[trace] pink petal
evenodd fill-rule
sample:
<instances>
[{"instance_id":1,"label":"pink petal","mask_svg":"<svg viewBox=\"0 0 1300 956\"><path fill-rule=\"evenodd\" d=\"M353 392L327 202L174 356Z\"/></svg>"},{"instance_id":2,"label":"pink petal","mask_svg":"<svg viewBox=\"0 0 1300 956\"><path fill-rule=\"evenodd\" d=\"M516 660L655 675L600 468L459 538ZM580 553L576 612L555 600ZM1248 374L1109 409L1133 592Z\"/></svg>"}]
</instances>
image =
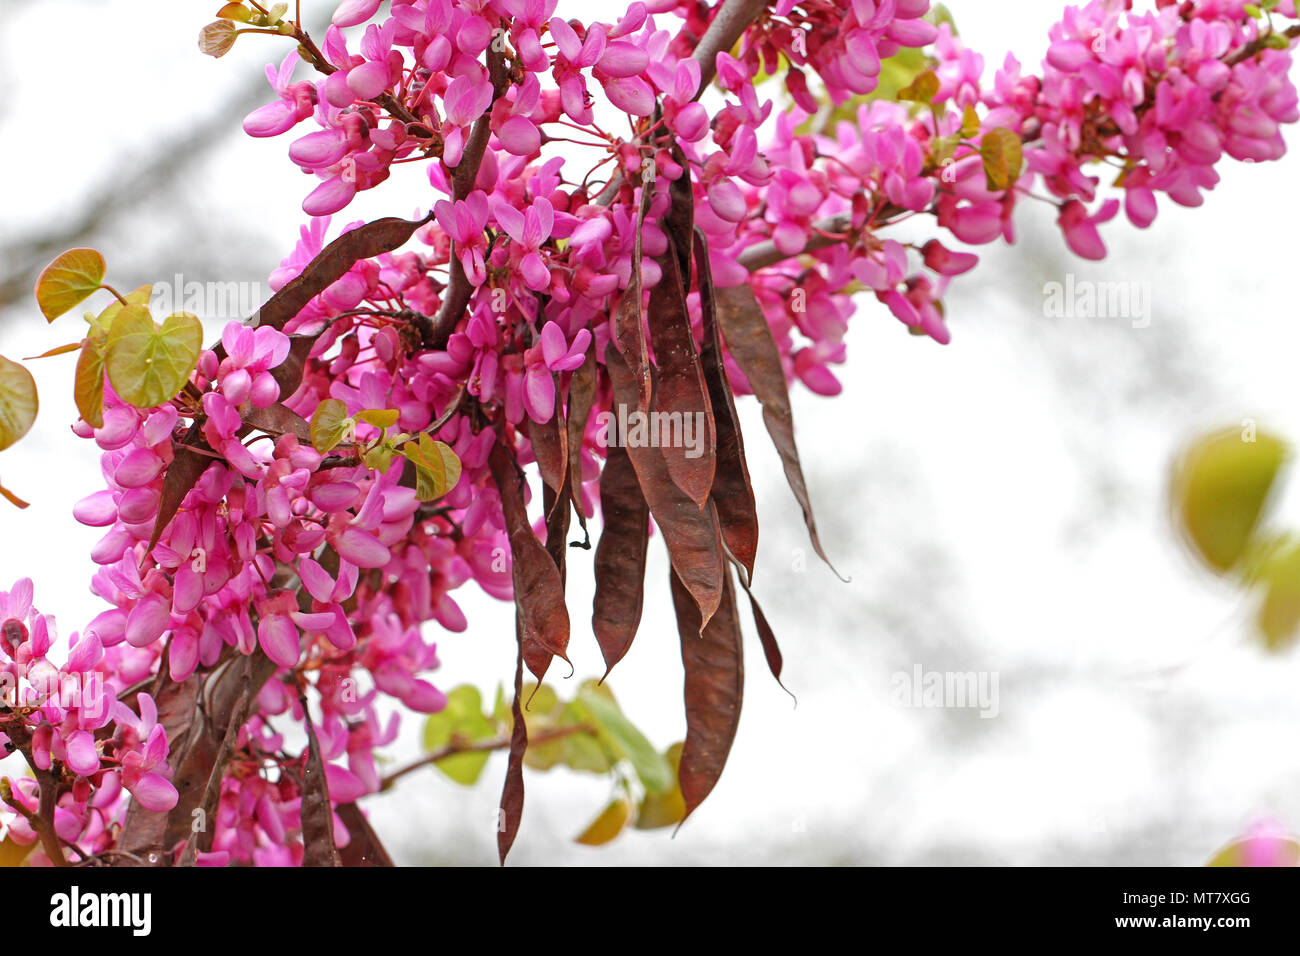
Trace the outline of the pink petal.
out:
<instances>
[{"instance_id":1,"label":"pink petal","mask_svg":"<svg viewBox=\"0 0 1300 956\"><path fill-rule=\"evenodd\" d=\"M535 154L541 148L541 134L532 121L522 116L513 116L505 122L497 133L498 138L505 149L513 155L526 157Z\"/></svg>"},{"instance_id":2,"label":"pink petal","mask_svg":"<svg viewBox=\"0 0 1300 956\"><path fill-rule=\"evenodd\" d=\"M381 568L387 565L392 558L389 549L370 534L357 528L348 528L340 535L337 546L340 556L361 568Z\"/></svg>"},{"instance_id":3,"label":"pink petal","mask_svg":"<svg viewBox=\"0 0 1300 956\"><path fill-rule=\"evenodd\" d=\"M178 792L170 782L158 774L147 773L129 789L141 806L152 812L164 812L173 808L178 800Z\"/></svg>"},{"instance_id":4,"label":"pink petal","mask_svg":"<svg viewBox=\"0 0 1300 956\"><path fill-rule=\"evenodd\" d=\"M291 619L283 614L269 614L262 617L258 626L258 641L265 653L276 663L283 667L293 667L297 662L301 652L299 631Z\"/></svg>"},{"instance_id":5,"label":"pink petal","mask_svg":"<svg viewBox=\"0 0 1300 956\"><path fill-rule=\"evenodd\" d=\"M65 763L75 773L82 776L86 776L95 772L99 769L100 761L94 738L90 733L84 730L78 730L69 735L65 741Z\"/></svg>"}]
</instances>

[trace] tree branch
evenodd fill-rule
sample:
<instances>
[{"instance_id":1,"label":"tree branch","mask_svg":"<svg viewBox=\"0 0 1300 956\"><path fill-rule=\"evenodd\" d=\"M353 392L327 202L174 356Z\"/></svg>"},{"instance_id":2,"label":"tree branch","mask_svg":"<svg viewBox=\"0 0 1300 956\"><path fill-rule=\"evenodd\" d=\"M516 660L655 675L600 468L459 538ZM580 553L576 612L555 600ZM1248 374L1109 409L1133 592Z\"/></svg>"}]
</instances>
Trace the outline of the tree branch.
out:
<instances>
[{"instance_id":1,"label":"tree branch","mask_svg":"<svg viewBox=\"0 0 1300 956\"><path fill-rule=\"evenodd\" d=\"M726 0L710 24L694 53L694 58L700 63L702 76L699 90L696 95L697 100L716 75L717 53L729 51L749 27L765 10L770 4L770 0Z\"/></svg>"},{"instance_id":2,"label":"tree branch","mask_svg":"<svg viewBox=\"0 0 1300 956\"><path fill-rule=\"evenodd\" d=\"M402 777L424 767L461 754L491 752L510 748L511 739L506 737L467 744L458 744L454 742L415 761L382 778L379 792L387 791ZM595 728L582 724L553 729L530 738L529 745L541 744L564 738L577 733L595 734Z\"/></svg>"}]
</instances>

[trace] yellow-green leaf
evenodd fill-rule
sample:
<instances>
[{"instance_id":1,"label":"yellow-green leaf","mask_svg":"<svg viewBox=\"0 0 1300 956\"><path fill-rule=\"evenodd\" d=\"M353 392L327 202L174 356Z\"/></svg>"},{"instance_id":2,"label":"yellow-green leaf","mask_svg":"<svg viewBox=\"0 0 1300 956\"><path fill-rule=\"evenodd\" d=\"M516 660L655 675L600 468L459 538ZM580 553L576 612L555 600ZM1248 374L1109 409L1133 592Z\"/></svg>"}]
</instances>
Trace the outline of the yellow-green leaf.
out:
<instances>
[{"instance_id":1,"label":"yellow-green leaf","mask_svg":"<svg viewBox=\"0 0 1300 956\"><path fill-rule=\"evenodd\" d=\"M106 271L106 263L102 255L94 249L78 248L63 253L47 266L39 276L35 288L35 294L40 308L47 321L51 322L86 299L101 287Z\"/></svg>"},{"instance_id":2,"label":"yellow-green leaf","mask_svg":"<svg viewBox=\"0 0 1300 956\"><path fill-rule=\"evenodd\" d=\"M381 444L366 451L362 457L363 462L367 468L380 473L386 473L391 465L395 452L393 448L386 444Z\"/></svg>"},{"instance_id":3,"label":"yellow-green leaf","mask_svg":"<svg viewBox=\"0 0 1300 956\"><path fill-rule=\"evenodd\" d=\"M979 132L981 128L981 121L976 111L973 106L968 105L964 111L961 131L964 138L969 139L973 139Z\"/></svg>"},{"instance_id":4,"label":"yellow-green leaf","mask_svg":"<svg viewBox=\"0 0 1300 956\"><path fill-rule=\"evenodd\" d=\"M444 443L431 439L427 433L422 433L417 441L409 442L402 447L401 453L417 467L417 497L423 501L433 501L451 491L459 481L462 468L460 460L452 448Z\"/></svg>"},{"instance_id":5,"label":"yellow-green leaf","mask_svg":"<svg viewBox=\"0 0 1300 956\"><path fill-rule=\"evenodd\" d=\"M0 450L8 448L28 433L37 415L39 404L36 386L33 377L23 366L0 356Z\"/></svg>"},{"instance_id":6,"label":"yellow-green leaf","mask_svg":"<svg viewBox=\"0 0 1300 956\"><path fill-rule=\"evenodd\" d=\"M92 327L106 335L110 330L114 317L124 308L124 304L115 298L97 317L87 313L87 321ZM153 294L153 288L151 284L141 286L124 296L126 305L148 306Z\"/></svg>"},{"instance_id":7,"label":"yellow-green leaf","mask_svg":"<svg viewBox=\"0 0 1300 956\"><path fill-rule=\"evenodd\" d=\"M1264 432L1230 429L1214 433L1200 440L1187 451L1175 468L1172 491L1173 502L1180 528L1193 552L1218 573L1226 573L1238 566L1249 551L1271 490L1290 451L1283 441Z\"/></svg>"},{"instance_id":8,"label":"yellow-green leaf","mask_svg":"<svg viewBox=\"0 0 1300 956\"><path fill-rule=\"evenodd\" d=\"M1282 651L1293 645L1300 627L1300 546L1293 545L1269 555L1262 567L1260 577L1265 587L1265 595L1257 614L1257 626L1267 648L1272 651Z\"/></svg>"},{"instance_id":9,"label":"yellow-green leaf","mask_svg":"<svg viewBox=\"0 0 1300 956\"><path fill-rule=\"evenodd\" d=\"M394 409L381 410L371 409L363 411L357 416L359 420L380 429L391 427L397 423L400 413Z\"/></svg>"},{"instance_id":10,"label":"yellow-green leaf","mask_svg":"<svg viewBox=\"0 0 1300 956\"><path fill-rule=\"evenodd\" d=\"M626 796L613 800L576 840L577 843L590 846L600 846L608 843L618 836L631 818L632 806Z\"/></svg>"},{"instance_id":11,"label":"yellow-green leaf","mask_svg":"<svg viewBox=\"0 0 1300 956\"><path fill-rule=\"evenodd\" d=\"M424 742L427 752L437 752L452 746L464 746L495 738L497 734L495 724L483 714L481 694L476 687L464 685L452 690L447 696L447 703L443 710L428 717L424 731ZM433 765L455 782L468 786L476 783L491 755L486 751L469 751L454 754L438 761Z\"/></svg>"},{"instance_id":12,"label":"yellow-green leaf","mask_svg":"<svg viewBox=\"0 0 1300 956\"><path fill-rule=\"evenodd\" d=\"M907 86L898 92L898 100L930 104L940 91L940 83L935 73L930 70L926 70L921 73Z\"/></svg>"},{"instance_id":13,"label":"yellow-green leaf","mask_svg":"<svg viewBox=\"0 0 1300 956\"><path fill-rule=\"evenodd\" d=\"M323 454L329 452L341 443L353 424L349 416L346 404L341 400L329 398L322 401L317 407L311 419L310 432L312 443L316 450Z\"/></svg>"},{"instance_id":14,"label":"yellow-green leaf","mask_svg":"<svg viewBox=\"0 0 1300 956\"><path fill-rule=\"evenodd\" d=\"M165 320L160 328L155 324L147 307L129 304L114 318L105 349L105 365L109 379L118 395L126 402L138 408L152 408L170 400L184 387L195 367L202 347L202 325L194 314L183 312L174 313Z\"/></svg>"},{"instance_id":15,"label":"yellow-green leaf","mask_svg":"<svg viewBox=\"0 0 1300 956\"><path fill-rule=\"evenodd\" d=\"M102 415L104 392L105 345L106 337L103 333L95 332L85 340L76 366L74 384L74 399L78 410L84 420L93 427L103 427Z\"/></svg>"},{"instance_id":16,"label":"yellow-green leaf","mask_svg":"<svg viewBox=\"0 0 1300 956\"><path fill-rule=\"evenodd\" d=\"M1020 177L1023 167L1023 145L1019 135L1004 127L998 127L986 133L981 142L980 152L983 162L988 187L990 191L1004 191L1016 183Z\"/></svg>"},{"instance_id":17,"label":"yellow-green leaf","mask_svg":"<svg viewBox=\"0 0 1300 956\"><path fill-rule=\"evenodd\" d=\"M656 793L667 791L674 785L675 777L667 761L623 713L606 688L589 681L581 687L574 701L574 707L585 713L587 723L593 726L601 742L620 757L630 762L647 792Z\"/></svg>"},{"instance_id":18,"label":"yellow-green leaf","mask_svg":"<svg viewBox=\"0 0 1300 956\"><path fill-rule=\"evenodd\" d=\"M673 771L674 782L672 787L662 793L647 793L640 804L635 825L637 829L650 830L676 825L684 819L686 811L685 801L678 780L678 769L680 765L683 744L679 742L672 745L664 755Z\"/></svg>"}]
</instances>

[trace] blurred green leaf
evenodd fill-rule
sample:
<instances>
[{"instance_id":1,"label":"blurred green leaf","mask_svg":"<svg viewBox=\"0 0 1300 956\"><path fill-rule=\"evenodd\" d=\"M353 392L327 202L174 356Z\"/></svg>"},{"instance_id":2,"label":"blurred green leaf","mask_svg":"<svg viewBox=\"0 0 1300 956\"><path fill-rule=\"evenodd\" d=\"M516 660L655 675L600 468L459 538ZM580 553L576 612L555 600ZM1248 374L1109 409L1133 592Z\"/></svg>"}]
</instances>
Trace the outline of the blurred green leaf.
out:
<instances>
[{"instance_id":1,"label":"blurred green leaf","mask_svg":"<svg viewBox=\"0 0 1300 956\"><path fill-rule=\"evenodd\" d=\"M669 763L625 716L606 687L599 685L594 681L586 681L581 687L574 701L575 714L585 717L585 722L592 725L601 741L615 755L630 762L647 792L658 793L670 789L674 783L675 777Z\"/></svg>"},{"instance_id":2,"label":"blurred green leaf","mask_svg":"<svg viewBox=\"0 0 1300 956\"><path fill-rule=\"evenodd\" d=\"M10 447L27 434L34 422L39 410L39 401L35 382L29 371L22 365L0 356L0 450Z\"/></svg>"},{"instance_id":3,"label":"blurred green leaf","mask_svg":"<svg viewBox=\"0 0 1300 956\"><path fill-rule=\"evenodd\" d=\"M625 797L620 797L611 802L576 840L577 843L590 846L600 846L608 843L619 835L631 818L632 812L631 802Z\"/></svg>"},{"instance_id":4,"label":"blurred green leaf","mask_svg":"<svg viewBox=\"0 0 1300 956\"><path fill-rule=\"evenodd\" d=\"M637 829L647 830L673 826L681 822L685 816L686 806L677 776L683 745L679 742L672 745L664 755L672 770L674 782L668 790L660 793L646 793L640 804L635 825Z\"/></svg>"},{"instance_id":5,"label":"blurred green leaf","mask_svg":"<svg viewBox=\"0 0 1300 956\"><path fill-rule=\"evenodd\" d=\"M1195 443L1175 466L1172 485L1172 497L1180 528L1193 552L1219 573L1227 573L1240 565L1251 547L1271 490L1289 453L1289 448L1282 440L1266 433L1227 429L1205 437Z\"/></svg>"},{"instance_id":6,"label":"blurred green leaf","mask_svg":"<svg viewBox=\"0 0 1300 956\"><path fill-rule=\"evenodd\" d=\"M495 739L498 735L497 726L483 714L481 693L472 685L463 685L448 692L446 708L427 717L424 730L424 744L427 751L433 753L454 745L461 746ZM489 760L490 753L486 751L474 751L452 755L434 763L436 767L454 781L467 786L475 783Z\"/></svg>"},{"instance_id":7,"label":"blurred green leaf","mask_svg":"<svg viewBox=\"0 0 1300 956\"><path fill-rule=\"evenodd\" d=\"M1263 561L1256 578L1266 591L1256 617L1257 626L1267 648L1272 651L1281 651L1292 645L1300 628L1300 544L1291 544L1280 549L1274 549Z\"/></svg>"}]
</instances>

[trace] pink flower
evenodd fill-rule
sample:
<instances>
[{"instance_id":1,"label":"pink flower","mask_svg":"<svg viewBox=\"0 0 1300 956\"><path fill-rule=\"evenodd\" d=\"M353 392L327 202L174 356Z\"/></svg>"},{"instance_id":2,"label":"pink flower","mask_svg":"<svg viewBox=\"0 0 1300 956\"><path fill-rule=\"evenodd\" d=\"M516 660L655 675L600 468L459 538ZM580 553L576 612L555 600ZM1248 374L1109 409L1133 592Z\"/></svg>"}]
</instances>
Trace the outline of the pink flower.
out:
<instances>
[{"instance_id":1,"label":"pink flower","mask_svg":"<svg viewBox=\"0 0 1300 956\"><path fill-rule=\"evenodd\" d=\"M481 190L476 190L468 195L465 200L453 203L447 200L439 201L435 206L435 215L440 226L456 244L456 253L466 274L473 285L482 285L486 280L484 253L487 248L486 226L489 214L487 195Z\"/></svg>"},{"instance_id":2,"label":"pink flower","mask_svg":"<svg viewBox=\"0 0 1300 956\"><path fill-rule=\"evenodd\" d=\"M553 373L576 370L583 364L586 352L591 342L591 334L586 328L579 331L571 343L567 342L561 328L553 320L544 326L537 343L526 351L523 394L525 407L530 417L538 423L545 423L553 417L555 408L555 389Z\"/></svg>"},{"instance_id":3,"label":"pink flower","mask_svg":"<svg viewBox=\"0 0 1300 956\"><path fill-rule=\"evenodd\" d=\"M266 67L267 80L279 97L277 101L257 109L244 119L243 128L248 135L256 137L270 137L282 134L313 113L316 102L316 90L309 82L291 83L292 75L299 58L297 51L291 51L284 59L278 71L270 65Z\"/></svg>"}]
</instances>

